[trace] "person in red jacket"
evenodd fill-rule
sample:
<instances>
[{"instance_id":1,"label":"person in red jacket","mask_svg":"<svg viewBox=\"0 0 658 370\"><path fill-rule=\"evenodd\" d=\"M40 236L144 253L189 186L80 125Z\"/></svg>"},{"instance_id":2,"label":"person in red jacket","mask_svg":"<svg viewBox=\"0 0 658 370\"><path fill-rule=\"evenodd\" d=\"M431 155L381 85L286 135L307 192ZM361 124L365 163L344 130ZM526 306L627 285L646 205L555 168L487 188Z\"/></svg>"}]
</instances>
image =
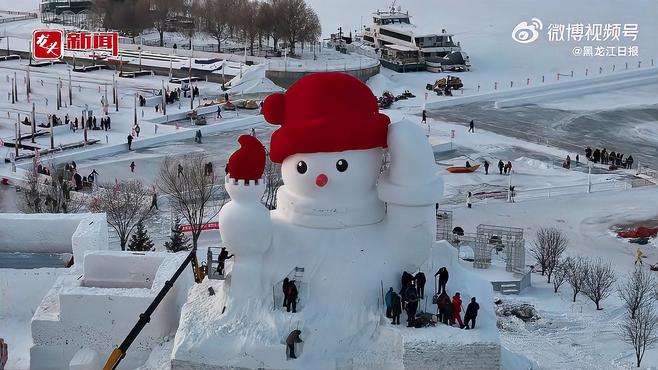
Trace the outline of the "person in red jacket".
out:
<instances>
[{"instance_id":1,"label":"person in red jacket","mask_svg":"<svg viewBox=\"0 0 658 370\"><path fill-rule=\"evenodd\" d=\"M461 300L460 293L456 292L452 299L453 311L454 319L459 323L460 327L460 328L464 328L464 325L461 318L462 301Z\"/></svg>"}]
</instances>

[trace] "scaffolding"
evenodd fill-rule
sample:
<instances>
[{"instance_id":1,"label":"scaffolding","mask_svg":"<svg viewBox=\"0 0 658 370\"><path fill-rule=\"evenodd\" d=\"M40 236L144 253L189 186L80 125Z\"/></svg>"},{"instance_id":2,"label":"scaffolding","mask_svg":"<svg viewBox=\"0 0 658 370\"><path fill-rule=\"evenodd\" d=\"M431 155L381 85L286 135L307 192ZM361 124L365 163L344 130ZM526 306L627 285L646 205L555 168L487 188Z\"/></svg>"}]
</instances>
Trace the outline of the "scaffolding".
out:
<instances>
[{"instance_id":1,"label":"scaffolding","mask_svg":"<svg viewBox=\"0 0 658 370\"><path fill-rule=\"evenodd\" d=\"M296 267L288 273L285 277L289 279L292 283L294 281L298 291L296 311L300 311L304 303L307 299L302 300L301 297L308 298L309 289L308 288L308 283L303 280L305 268L301 267ZM273 285L273 309L275 310L278 308L283 307L284 296L283 291L283 284L284 278Z\"/></svg>"},{"instance_id":2,"label":"scaffolding","mask_svg":"<svg viewBox=\"0 0 658 370\"><path fill-rule=\"evenodd\" d=\"M506 271L516 273L523 273L525 262L525 242L523 236L523 228L518 228L493 225L479 224L477 228L476 243L474 253L474 267L484 269L491 267L491 258L493 249L497 253L504 252L506 259Z\"/></svg>"},{"instance_id":3,"label":"scaffolding","mask_svg":"<svg viewBox=\"0 0 658 370\"><path fill-rule=\"evenodd\" d=\"M452 211L437 209L436 212L436 240L445 240L450 241L453 227L452 226L452 217L453 219Z\"/></svg>"}]
</instances>

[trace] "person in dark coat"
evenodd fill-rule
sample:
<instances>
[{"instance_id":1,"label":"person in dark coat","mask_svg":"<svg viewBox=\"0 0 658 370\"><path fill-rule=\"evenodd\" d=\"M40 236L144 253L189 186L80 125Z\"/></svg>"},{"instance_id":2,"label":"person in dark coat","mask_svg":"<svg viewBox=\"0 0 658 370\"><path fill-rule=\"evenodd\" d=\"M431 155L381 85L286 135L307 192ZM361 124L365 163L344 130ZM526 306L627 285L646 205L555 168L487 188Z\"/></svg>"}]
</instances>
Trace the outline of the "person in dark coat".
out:
<instances>
[{"instance_id":1,"label":"person in dark coat","mask_svg":"<svg viewBox=\"0 0 658 370\"><path fill-rule=\"evenodd\" d=\"M293 313L296 313L296 307L298 295L298 290L297 288L294 280L291 280L288 285L288 301L287 312L291 312L291 308Z\"/></svg>"},{"instance_id":2,"label":"person in dark coat","mask_svg":"<svg viewBox=\"0 0 658 370\"><path fill-rule=\"evenodd\" d=\"M392 320L394 321L390 322L394 325L399 325L400 323L400 316L402 312L402 302L400 296L395 292L393 292L391 296L391 310Z\"/></svg>"},{"instance_id":3,"label":"person in dark coat","mask_svg":"<svg viewBox=\"0 0 658 370\"><path fill-rule=\"evenodd\" d=\"M150 208L151 209L156 208L154 209L159 210L158 205L157 191L153 191Z\"/></svg>"},{"instance_id":4,"label":"person in dark coat","mask_svg":"<svg viewBox=\"0 0 658 370\"><path fill-rule=\"evenodd\" d=\"M500 175L502 175L503 174L504 164L502 160L499 160L498 165Z\"/></svg>"},{"instance_id":5,"label":"person in dark coat","mask_svg":"<svg viewBox=\"0 0 658 370\"><path fill-rule=\"evenodd\" d=\"M136 166L134 161L132 161L131 160L130 169L133 174Z\"/></svg>"},{"instance_id":6,"label":"person in dark coat","mask_svg":"<svg viewBox=\"0 0 658 370\"><path fill-rule=\"evenodd\" d=\"M406 290L411 284L414 278L411 274L406 271L404 271L401 278L401 289L400 293L404 301L404 299Z\"/></svg>"},{"instance_id":7,"label":"person in dark coat","mask_svg":"<svg viewBox=\"0 0 658 370\"><path fill-rule=\"evenodd\" d=\"M469 124L469 128L468 132L473 133L474 133L474 120L471 120Z\"/></svg>"},{"instance_id":8,"label":"person in dark coat","mask_svg":"<svg viewBox=\"0 0 658 370\"><path fill-rule=\"evenodd\" d=\"M447 309L451 304L450 298L444 290L439 296L437 300L437 305L438 321L447 324L451 317L447 313Z\"/></svg>"},{"instance_id":9,"label":"person in dark coat","mask_svg":"<svg viewBox=\"0 0 658 370\"><path fill-rule=\"evenodd\" d=\"M626 160L626 165L628 169L632 169L633 161L634 163L634 157L633 159L632 155L628 155L627 159Z\"/></svg>"},{"instance_id":10,"label":"person in dark coat","mask_svg":"<svg viewBox=\"0 0 658 370\"><path fill-rule=\"evenodd\" d=\"M78 173L77 172L74 174L75 190L77 191L81 190L83 188L82 181L82 176Z\"/></svg>"},{"instance_id":11,"label":"person in dark coat","mask_svg":"<svg viewBox=\"0 0 658 370\"><path fill-rule=\"evenodd\" d=\"M423 109L422 114L422 123L426 123L427 121L427 114L425 109Z\"/></svg>"},{"instance_id":12,"label":"person in dark coat","mask_svg":"<svg viewBox=\"0 0 658 370\"><path fill-rule=\"evenodd\" d=\"M132 150L131 147L133 139L132 135L129 134L127 137L127 142L129 151L130 150Z\"/></svg>"},{"instance_id":13,"label":"person in dark coat","mask_svg":"<svg viewBox=\"0 0 658 370\"><path fill-rule=\"evenodd\" d=\"M392 287L390 287L385 296L384 299L385 304L386 308L386 317L388 318L392 318L391 309L392 311L392 296L394 292Z\"/></svg>"},{"instance_id":14,"label":"person in dark coat","mask_svg":"<svg viewBox=\"0 0 658 370\"><path fill-rule=\"evenodd\" d=\"M490 164L486 159L484 162L485 175L488 175L488 172Z\"/></svg>"},{"instance_id":15,"label":"person in dark coat","mask_svg":"<svg viewBox=\"0 0 658 370\"><path fill-rule=\"evenodd\" d=\"M479 308L479 304L476 302L476 298L472 297L470 302L467 307L464 318L464 322L465 328L469 329L469 322L472 322L470 329L474 329L475 327L476 319Z\"/></svg>"},{"instance_id":16,"label":"person in dark coat","mask_svg":"<svg viewBox=\"0 0 658 370\"><path fill-rule=\"evenodd\" d=\"M412 285L407 290L406 303L405 308L407 315L407 327L413 327L414 322L418 306L419 299L414 288L415 288L412 281Z\"/></svg>"},{"instance_id":17,"label":"person in dark coat","mask_svg":"<svg viewBox=\"0 0 658 370\"><path fill-rule=\"evenodd\" d=\"M444 311L444 324L448 325L453 326L455 322L454 313L454 306L453 306L449 296L446 294L447 298L446 305Z\"/></svg>"},{"instance_id":18,"label":"person in dark coat","mask_svg":"<svg viewBox=\"0 0 658 370\"><path fill-rule=\"evenodd\" d=\"M586 157L589 161L590 160L592 155L592 150L589 146L587 147L586 147L585 151Z\"/></svg>"},{"instance_id":19,"label":"person in dark coat","mask_svg":"<svg viewBox=\"0 0 658 370\"><path fill-rule=\"evenodd\" d=\"M449 277L449 273L446 267L444 267L446 266L442 267L435 273L434 277L437 278L438 276L438 289L437 291L441 293L441 292L445 293L446 291L446 285L448 281Z\"/></svg>"},{"instance_id":20,"label":"person in dark coat","mask_svg":"<svg viewBox=\"0 0 658 370\"><path fill-rule=\"evenodd\" d=\"M601 152L601 163L603 164L607 164L608 162L608 153L606 148L603 148Z\"/></svg>"},{"instance_id":21,"label":"person in dark coat","mask_svg":"<svg viewBox=\"0 0 658 370\"><path fill-rule=\"evenodd\" d=\"M424 299L424 289L426 282L426 278L424 273L422 272L418 272L414 277L416 282L417 294L420 298L420 299Z\"/></svg>"},{"instance_id":22,"label":"person in dark coat","mask_svg":"<svg viewBox=\"0 0 658 370\"><path fill-rule=\"evenodd\" d=\"M288 357L292 359L296 359L297 358L295 352L295 344L297 343L301 343L302 339L300 338L301 332L300 330L296 329L291 332L286 339L287 351Z\"/></svg>"},{"instance_id":23,"label":"person in dark coat","mask_svg":"<svg viewBox=\"0 0 658 370\"><path fill-rule=\"evenodd\" d=\"M288 298L289 290L289 286L290 282L289 278L285 277L283 281L282 287L283 295L284 293L283 307L288 307L288 303L289 297Z\"/></svg>"},{"instance_id":24,"label":"person in dark coat","mask_svg":"<svg viewBox=\"0 0 658 370\"><path fill-rule=\"evenodd\" d=\"M227 252L226 247L222 247L220 252L218 256L218 264L217 271L220 275L224 275L225 263L225 261L233 257L234 257L234 255Z\"/></svg>"}]
</instances>

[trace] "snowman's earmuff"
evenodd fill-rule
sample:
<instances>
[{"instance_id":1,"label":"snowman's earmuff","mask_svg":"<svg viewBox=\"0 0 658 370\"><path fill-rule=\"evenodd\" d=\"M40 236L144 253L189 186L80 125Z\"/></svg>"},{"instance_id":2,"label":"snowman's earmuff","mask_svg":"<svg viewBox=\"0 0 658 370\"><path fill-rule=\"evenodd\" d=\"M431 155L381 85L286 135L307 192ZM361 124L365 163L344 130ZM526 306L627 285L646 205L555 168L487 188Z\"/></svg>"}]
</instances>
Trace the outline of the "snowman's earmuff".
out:
<instances>
[{"instance_id":1,"label":"snowman's earmuff","mask_svg":"<svg viewBox=\"0 0 658 370\"><path fill-rule=\"evenodd\" d=\"M284 93L275 93L270 95L265 99L263 104L262 113L266 121L270 123L270 124L281 125L283 124L284 117L285 97Z\"/></svg>"}]
</instances>

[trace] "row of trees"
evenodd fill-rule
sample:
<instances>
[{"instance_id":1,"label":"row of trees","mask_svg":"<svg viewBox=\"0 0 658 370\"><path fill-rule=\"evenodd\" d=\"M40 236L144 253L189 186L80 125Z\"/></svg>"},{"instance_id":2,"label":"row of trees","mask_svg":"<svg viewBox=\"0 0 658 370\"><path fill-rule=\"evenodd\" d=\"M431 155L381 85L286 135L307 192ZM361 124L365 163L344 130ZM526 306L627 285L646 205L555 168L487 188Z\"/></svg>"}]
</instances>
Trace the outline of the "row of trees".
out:
<instances>
[{"instance_id":1,"label":"row of trees","mask_svg":"<svg viewBox=\"0 0 658 370\"><path fill-rule=\"evenodd\" d=\"M658 342L658 315L656 311L655 298L658 293L655 279L650 272L643 270L642 265L636 267L620 284L616 285L616 278L614 270L611 264L599 258L591 259L580 256L562 257L569 243L562 231L556 228L542 228L537 231L536 238L531 253L541 269L541 274L547 277L547 282L552 284L555 294L565 282L571 287L573 303L576 301L577 295L581 293L595 303L597 310L601 310L601 301L607 298L616 290L617 294L623 303L626 313L619 326L621 339L633 346L636 357L636 364L639 368L647 348Z\"/></svg>"},{"instance_id":2,"label":"row of trees","mask_svg":"<svg viewBox=\"0 0 658 370\"><path fill-rule=\"evenodd\" d=\"M319 40L321 33L319 18L313 9L308 6L304 0L272 0L268 1L248 0L198 0L194 1L176 0L97 0L94 12L103 28L116 29L134 38L145 30L154 29L158 32L160 46L164 46L164 33L170 31L181 32L190 39L190 46L193 36L198 32L203 32L216 40L219 52L224 42L231 39L248 43L252 56L256 43L261 48L272 40L275 51L280 41L284 41L291 54L295 54L295 48L298 43L312 43Z\"/></svg>"}]
</instances>

